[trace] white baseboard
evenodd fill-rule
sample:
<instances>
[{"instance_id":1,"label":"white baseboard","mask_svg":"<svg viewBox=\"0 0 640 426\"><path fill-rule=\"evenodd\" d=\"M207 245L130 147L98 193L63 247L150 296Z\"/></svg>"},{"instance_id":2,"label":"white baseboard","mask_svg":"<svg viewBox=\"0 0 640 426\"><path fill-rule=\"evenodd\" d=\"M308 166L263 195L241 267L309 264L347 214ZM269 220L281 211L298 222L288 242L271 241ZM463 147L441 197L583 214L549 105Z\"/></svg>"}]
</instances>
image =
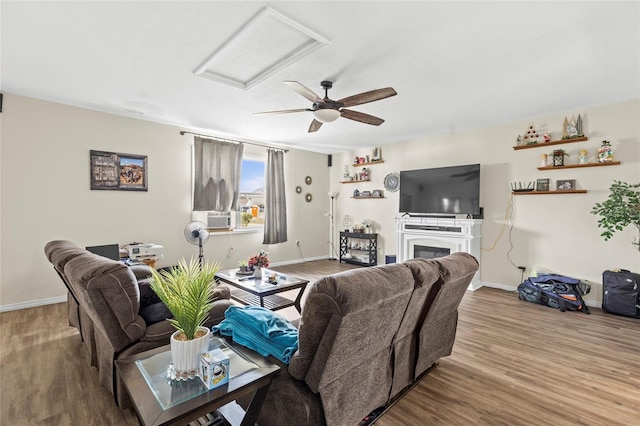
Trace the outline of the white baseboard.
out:
<instances>
[{"instance_id":1,"label":"white baseboard","mask_svg":"<svg viewBox=\"0 0 640 426\"><path fill-rule=\"evenodd\" d=\"M283 266L301 263L308 262L308 261L325 260L329 259L329 255L322 255L324 256L319 256L306 258L302 259L296 259L288 261L278 262L271 263L270 266Z\"/></svg>"},{"instance_id":2,"label":"white baseboard","mask_svg":"<svg viewBox=\"0 0 640 426\"><path fill-rule=\"evenodd\" d=\"M35 300L31 301L5 305L0 305L0 313L5 312L23 309L41 306L52 304L62 303L67 301L67 297L65 294L64 296L60 296L44 299Z\"/></svg>"}]
</instances>

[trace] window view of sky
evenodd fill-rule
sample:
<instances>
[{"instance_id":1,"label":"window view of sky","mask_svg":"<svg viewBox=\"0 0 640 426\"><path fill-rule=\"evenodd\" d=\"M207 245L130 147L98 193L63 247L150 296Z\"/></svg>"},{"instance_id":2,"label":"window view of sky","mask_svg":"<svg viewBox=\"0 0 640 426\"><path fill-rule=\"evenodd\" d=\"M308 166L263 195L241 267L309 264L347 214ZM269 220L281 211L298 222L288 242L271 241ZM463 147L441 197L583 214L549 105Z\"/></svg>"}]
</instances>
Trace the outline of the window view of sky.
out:
<instances>
[{"instance_id":1,"label":"window view of sky","mask_svg":"<svg viewBox=\"0 0 640 426\"><path fill-rule=\"evenodd\" d=\"M256 161L244 159L242 161L242 171L240 183L240 193L264 193L265 183L265 163L261 161Z\"/></svg>"}]
</instances>

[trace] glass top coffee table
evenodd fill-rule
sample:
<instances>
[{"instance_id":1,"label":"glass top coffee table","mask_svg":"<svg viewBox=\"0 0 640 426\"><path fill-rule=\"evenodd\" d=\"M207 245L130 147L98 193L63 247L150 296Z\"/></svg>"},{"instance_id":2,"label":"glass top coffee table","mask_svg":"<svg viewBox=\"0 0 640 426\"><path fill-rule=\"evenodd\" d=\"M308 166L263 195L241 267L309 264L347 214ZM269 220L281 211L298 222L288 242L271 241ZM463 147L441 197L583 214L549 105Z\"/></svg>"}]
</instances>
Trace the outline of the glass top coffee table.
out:
<instances>
[{"instance_id":1,"label":"glass top coffee table","mask_svg":"<svg viewBox=\"0 0 640 426\"><path fill-rule=\"evenodd\" d=\"M224 270L217 273L216 276L221 282L233 287L231 290L231 298L245 305L251 305L264 307L273 311L293 306L301 313L301 308L300 301L305 288L309 281L289 275L282 274L262 267L262 278L254 278L253 275L242 275L236 270ZM278 295L280 293L294 289L299 289L296 299L292 300ZM277 280L272 283L266 280L272 274L277 275Z\"/></svg>"},{"instance_id":2,"label":"glass top coffee table","mask_svg":"<svg viewBox=\"0 0 640 426\"><path fill-rule=\"evenodd\" d=\"M230 379L228 384L208 390L199 378L183 381L171 380L167 378L167 371L172 358L169 345L141 353L115 362L117 370L130 396L140 423L145 426L172 425L185 425L190 422L217 410L231 424L254 425L270 384L272 376L280 370L280 366L266 358L223 337L213 335L210 340L209 350L220 348L230 359L229 375ZM253 394L253 398L246 413L236 404L229 404L241 396Z\"/></svg>"}]
</instances>

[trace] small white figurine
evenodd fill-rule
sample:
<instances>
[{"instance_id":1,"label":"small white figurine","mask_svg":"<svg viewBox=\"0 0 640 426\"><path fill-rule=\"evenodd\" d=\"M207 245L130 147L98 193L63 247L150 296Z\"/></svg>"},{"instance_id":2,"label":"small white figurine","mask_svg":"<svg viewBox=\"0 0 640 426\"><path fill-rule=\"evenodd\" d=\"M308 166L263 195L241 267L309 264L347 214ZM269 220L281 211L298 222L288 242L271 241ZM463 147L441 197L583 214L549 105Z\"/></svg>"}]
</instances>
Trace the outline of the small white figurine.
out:
<instances>
[{"instance_id":1,"label":"small white figurine","mask_svg":"<svg viewBox=\"0 0 640 426\"><path fill-rule=\"evenodd\" d=\"M546 154L541 154L540 160L540 167L547 167L548 165L548 155Z\"/></svg>"},{"instance_id":2,"label":"small white figurine","mask_svg":"<svg viewBox=\"0 0 640 426\"><path fill-rule=\"evenodd\" d=\"M579 160L579 164L587 164L588 160L587 158L588 152L587 150L583 149L580 152Z\"/></svg>"}]
</instances>

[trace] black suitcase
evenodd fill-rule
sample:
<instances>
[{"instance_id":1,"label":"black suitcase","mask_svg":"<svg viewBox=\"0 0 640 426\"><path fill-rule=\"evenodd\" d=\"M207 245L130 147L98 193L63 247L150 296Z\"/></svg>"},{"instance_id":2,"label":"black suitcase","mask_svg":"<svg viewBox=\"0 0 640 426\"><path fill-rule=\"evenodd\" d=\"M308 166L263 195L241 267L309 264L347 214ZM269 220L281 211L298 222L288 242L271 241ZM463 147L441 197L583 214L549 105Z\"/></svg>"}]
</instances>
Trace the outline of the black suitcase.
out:
<instances>
[{"instance_id":1,"label":"black suitcase","mask_svg":"<svg viewBox=\"0 0 640 426\"><path fill-rule=\"evenodd\" d=\"M640 318L640 274L631 272L627 270L608 270L603 272L603 290L602 309L607 312L636 318Z\"/></svg>"}]
</instances>

